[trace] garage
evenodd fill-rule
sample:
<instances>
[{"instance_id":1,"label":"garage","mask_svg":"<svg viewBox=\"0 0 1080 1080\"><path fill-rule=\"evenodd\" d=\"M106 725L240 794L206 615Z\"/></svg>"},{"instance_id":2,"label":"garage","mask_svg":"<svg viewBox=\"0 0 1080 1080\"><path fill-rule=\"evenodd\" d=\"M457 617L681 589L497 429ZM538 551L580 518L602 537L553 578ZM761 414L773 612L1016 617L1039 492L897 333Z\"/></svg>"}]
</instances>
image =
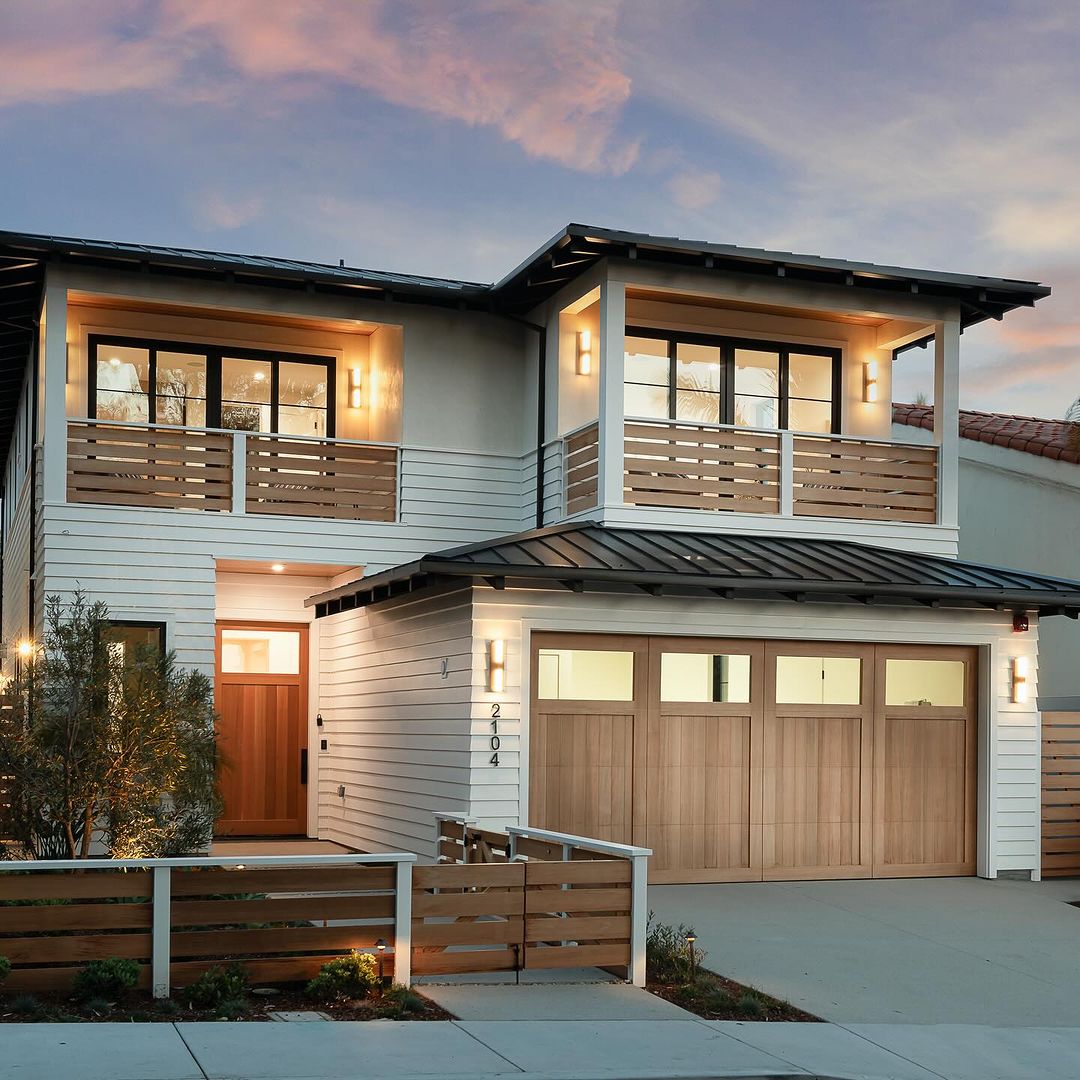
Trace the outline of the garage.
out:
<instances>
[{"instance_id":1,"label":"garage","mask_svg":"<svg viewBox=\"0 0 1080 1080\"><path fill-rule=\"evenodd\" d=\"M976 870L977 708L978 650L973 647L538 633L532 635L528 759L529 822L539 827L648 846L654 850L649 876L656 883L968 875Z\"/></svg>"}]
</instances>

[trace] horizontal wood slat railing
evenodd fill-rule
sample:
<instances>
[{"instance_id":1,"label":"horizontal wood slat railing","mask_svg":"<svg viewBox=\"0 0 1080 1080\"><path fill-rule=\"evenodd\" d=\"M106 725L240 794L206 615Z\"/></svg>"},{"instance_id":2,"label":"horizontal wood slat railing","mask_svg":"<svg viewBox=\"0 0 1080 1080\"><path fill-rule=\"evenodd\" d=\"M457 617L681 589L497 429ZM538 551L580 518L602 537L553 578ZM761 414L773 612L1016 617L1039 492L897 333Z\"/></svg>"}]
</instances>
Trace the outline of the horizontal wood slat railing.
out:
<instances>
[{"instance_id":1,"label":"horizontal wood slat railing","mask_svg":"<svg viewBox=\"0 0 1080 1080\"><path fill-rule=\"evenodd\" d=\"M565 464L566 513L570 515L596 506L598 502L599 464L599 422L594 422L564 437L563 441Z\"/></svg>"},{"instance_id":2,"label":"horizontal wood slat railing","mask_svg":"<svg viewBox=\"0 0 1080 1080\"><path fill-rule=\"evenodd\" d=\"M933 524L937 515L937 451L934 447L868 442L837 437L797 436L793 437L793 508L796 515L886 520Z\"/></svg>"},{"instance_id":3,"label":"horizontal wood slat railing","mask_svg":"<svg viewBox=\"0 0 1080 1080\"><path fill-rule=\"evenodd\" d=\"M624 428L624 502L634 505L777 514L780 510L780 435L681 423L627 421Z\"/></svg>"},{"instance_id":4,"label":"horizontal wood slat railing","mask_svg":"<svg viewBox=\"0 0 1080 1080\"><path fill-rule=\"evenodd\" d=\"M335 442L310 442L277 435L249 435L246 441L247 497L246 510L251 513L271 513L295 516L391 521L396 518L398 455L396 447Z\"/></svg>"},{"instance_id":5,"label":"horizontal wood slat railing","mask_svg":"<svg viewBox=\"0 0 1080 1080\"><path fill-rule=\"evenodd\" d=\"M114 425L92 421L68 421L68 471L67 496L69 502L225 511L231 510L232 488L232 439L228 433L155 427L148 425Z\"/></svg>"},{"instance_id":6,"label":"horizontal wood slat railing","mask_svg":"<svg viewBox=\"0 0 1080 1080\"><path fill-rule=\"evenodd\" d=\"M931 524L937 522L938 448L841 436L813 435L671 421L628 419L624 426L624 503L637 506L892 521Z\"/></svg>"},{"instance_id":7,"label":"horizontal wood slat railing","mask_svg":"<svg viewBox=\"0 0 1080 1080\"><path fill-rule=\"evenodd\" d=\"M111 505L376 521L396 521L398 500L399 454L397 446L351 441L90 420L68 421L68 501Z\"/></svg>"},{"instance_id":8,"label":"horizontal wood slat railing","mask_svg":"<svg viewBox=\"0 0 1080 1080\"><path fill-rule=\"evenodd\" d=\"M1043 712L1042 717L1042 744L1041 751L1042 785L1041 826L1042 876L1080 876L1080 712Z\"/></svg>"}]
</instances>

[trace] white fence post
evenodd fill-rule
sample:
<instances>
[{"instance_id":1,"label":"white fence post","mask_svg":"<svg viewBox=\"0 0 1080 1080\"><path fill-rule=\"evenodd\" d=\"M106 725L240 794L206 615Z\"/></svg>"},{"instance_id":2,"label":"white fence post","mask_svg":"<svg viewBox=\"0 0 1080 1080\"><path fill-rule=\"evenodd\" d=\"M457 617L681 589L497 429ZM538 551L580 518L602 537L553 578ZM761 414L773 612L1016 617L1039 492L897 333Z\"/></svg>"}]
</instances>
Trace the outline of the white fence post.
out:
<instances>
[{"instance_id":1,"label":"white fence post","mask_svg":"<svg viewBox=\"0 0 1080 1080\"><path fill-rule=\"evenodd\" d=\"M395 887L394 967L394 982L407 987L411 985L411 947L412 897L412 861L401 861L396 864Z\"/></svg>"},{"instance_id":2,"label":"white fence post","mask_svg":"<svg viewBox=\"0 0 1080 1080\"><path fill-rule=\"evenodd\" d=\"M232 487L231 512L235 514L246 514L247 485L246 466L246 433L242 431L232 433Z\"/></svg>"},{"instance_id":3,"label":"white fence post","mask_svg":"<svg viewBox=\"0 0 1080 1080\"><path fill-rule=\"evenodd\" d=\"M648 855L634 855L631 860L632 869L631 886L631 930L630 943L631 947L630 982L636 986L643 987L646 982L646 947L648 912L647 876L648 862Z\"/></svg>"},{"instance_id":4,"label":"white fence post","mask_svg":"<svg viewBox=\"0 0 1080 1080\"><path fill-rule=\"evenodd\" d=\"M167 866L154 866L153 871L152 910L152 994L154 998L166 998L170 996L171 972L171 868Z\"/></svg>"},{"instance_id":5,"label":"white fence post","mask_svg":"<svg viewBox=\"0 0 1080 1080\"><path fill-rule=\"evenodd\" d=\"M793 486L794 462L793 433L789 431L782 431L780 435L780 489L779 508L781 516L793 517L794 509L794 497Z\"/></svg>"}]
</instances>

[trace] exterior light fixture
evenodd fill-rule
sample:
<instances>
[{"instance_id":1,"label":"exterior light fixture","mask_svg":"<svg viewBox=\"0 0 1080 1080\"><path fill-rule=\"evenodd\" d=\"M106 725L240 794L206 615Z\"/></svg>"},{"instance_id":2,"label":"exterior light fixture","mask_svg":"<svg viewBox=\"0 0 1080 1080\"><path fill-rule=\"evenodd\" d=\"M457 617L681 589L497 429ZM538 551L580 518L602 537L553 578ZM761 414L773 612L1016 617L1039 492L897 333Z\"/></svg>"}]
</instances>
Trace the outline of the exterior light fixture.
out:
<instances>
[{"instance_id":1,"label":"exterior light fixture","mask_svg":"<svg viewBox=\"0 0 1080 1080\"><path fill-rule=\"evenodd\" d=\"M1012 660L1011 685L1012 689L1011 698L1013 703L1022 704L1027 703L1029 694L1028 687L1028 679L1029 665L1027 656L1014 656Z\"/></svg>"},{"instance_id":2,"label":"exterior light fixture","mask_svg":"<svg viewBox=\"0 0 1080 1080\"><path fill-rule=\"evenodd\" d=\"M694 979L696 972L696 955L694 946L696 941L696 931L692 928L686 931L685 938L687 944L689 960L691 981Z\"/></svg>"},{"instance_id":3,"label":"exterior light fixture","mask_svg":"<svg viewBox=\"0 0 1080 1080\"><path fill-rule=\"evenodd\" d=\"M270 568L272 572L277 573L282 573L286 568L284 564L278 563L273 563Z\"/></svg>"},{"instance_id":4,"label":"exterior light fixture","mask_svg":"<svg viewBox=\"0 0 1080 1080\"><path fill-rule=\"evenodd\" d=\"M23 658L27 658L33 653L33 643L29 640L22 640L17 647L18 655Z\"/></svg>"},{"instance_id":5,"label":"exterior light fixture","mask_svg":"<svg viewBox=\"0 0 1080 1080\"><path fill-rule=\"evenodd\" d=\"M384 984L384 955L389 943L384 939L380 938L375 943L375 947L377 951L378 975L380 986Z\"/></svg>"},{"instance_id":6,"label":"exterior light fixture","mask_svg":"<svg viewBox=\"0 0 1080 1080\"><path fill-rule=\"evenodd\" d=\"M864 366L864 401L868 403L876 403L878 400L878 360L867 360Z\"/></svg>"},{"instance_id":7,"label":"exterior light fixture","mask_svg":"<svg viewBox=\"0 0 1080 1080\"><path fill-rule=\"evenodd\" d=\"M505 641L501 639L493 639L488 641L488 690L497 693L503 692L505 685Z\"/></svg>"},{"instance_id":8,"label":"exterior light fixture","mask_svg":"<svg viewBox=\"0 0 1080 1080\"><path fill-rule=\"evenodd\" d=\"M587 376L591 374L592 360L591 330L583 329L577 333L577 353L576 370L578 374Z\"/></svg>"},{"instance_id":9,"label":"exterior light fixture","mask_svg":"<svg viewBox=\"0 0 1080 1080\"><path fill-rule=\"evenodd\" d=\"M362 404L361 383L361 371L359 367L354 367L349 369L349 401L350 407L356 409L360 408Z\"/></svg>"}]
</instances>

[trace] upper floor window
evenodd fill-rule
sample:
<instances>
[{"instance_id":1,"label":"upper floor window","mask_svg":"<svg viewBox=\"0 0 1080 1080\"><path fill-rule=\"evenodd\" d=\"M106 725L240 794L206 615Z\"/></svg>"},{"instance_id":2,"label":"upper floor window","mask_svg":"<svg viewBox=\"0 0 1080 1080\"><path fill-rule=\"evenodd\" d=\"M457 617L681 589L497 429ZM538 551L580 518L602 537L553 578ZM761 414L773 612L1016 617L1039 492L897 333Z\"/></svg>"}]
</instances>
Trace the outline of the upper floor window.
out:
<instances>
[{"instance_id":1,"label":"upper floor window","mask_svg":"<svg viewBox=\"0 0 1080 1080\"><path fill-rule=\"evenodd\" d=\"M208 346L91 336L89 343L90 363L89 403L91 416L100 419L314 436L334 435L333 395L335 363L332 357L303 356Z\"/></svg>"},{"instance_id":2,"label":"upper floor window","mask_svg":"<svg viewBox=\"0 0 1080 1080\"><path fill-rule=\"evenodd\" d=\"M625 415L762 428L828 433L839 431L840 351L814 346L793 345L628 328L625 348L624 397Z\"/></svg>"}]
</instances>

